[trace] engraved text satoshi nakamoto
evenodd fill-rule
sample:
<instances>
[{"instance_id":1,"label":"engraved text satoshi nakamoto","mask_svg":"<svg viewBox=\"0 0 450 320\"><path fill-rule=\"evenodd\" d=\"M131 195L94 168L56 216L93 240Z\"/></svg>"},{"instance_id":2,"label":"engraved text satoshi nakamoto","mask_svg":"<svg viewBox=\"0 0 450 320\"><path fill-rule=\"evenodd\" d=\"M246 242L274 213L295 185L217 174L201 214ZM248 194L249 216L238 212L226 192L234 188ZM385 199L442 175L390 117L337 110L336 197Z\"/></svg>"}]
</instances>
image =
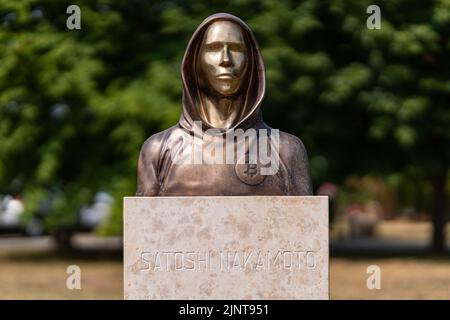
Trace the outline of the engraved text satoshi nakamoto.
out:
<instances>
[{"instance_id":1,"label":"engraved text satoshi nakamoto","mask_svg":"<svg viewBox=\"0 0 450 320\"><path fill-rule=\"evenodd\" d=\"M316 268L316 252L309 250L284 250L272 251L262 250L240 251L231 250L215 251L211 250L209 251L142 251L140 257L140 271L174 271L178 270L183 271L189 270L196 271L212 271L255 270L264 270L266 271L275 269L294 270L312 270Z\"/></svg>"}]
</instances>

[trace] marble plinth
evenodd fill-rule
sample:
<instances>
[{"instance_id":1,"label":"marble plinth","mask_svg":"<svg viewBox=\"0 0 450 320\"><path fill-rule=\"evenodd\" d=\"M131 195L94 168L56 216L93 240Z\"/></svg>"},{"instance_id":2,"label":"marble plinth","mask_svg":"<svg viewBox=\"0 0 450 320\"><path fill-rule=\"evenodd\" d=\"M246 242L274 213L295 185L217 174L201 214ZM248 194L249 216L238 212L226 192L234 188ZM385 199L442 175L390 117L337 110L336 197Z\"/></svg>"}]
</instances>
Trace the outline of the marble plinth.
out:
<instances>
[{"instance_id":1,"label":"marble plinth","mask_svg":"<svg viewBox=\"0 0 450 320\"><path fill-rule=\"evenodd\" d=\"M240 196L232 197L124 197L124 299L329 299L328 267L329 263L328 219L328 198L321 196L308 197L292 196Z\"/></svg>"}]
</instances>

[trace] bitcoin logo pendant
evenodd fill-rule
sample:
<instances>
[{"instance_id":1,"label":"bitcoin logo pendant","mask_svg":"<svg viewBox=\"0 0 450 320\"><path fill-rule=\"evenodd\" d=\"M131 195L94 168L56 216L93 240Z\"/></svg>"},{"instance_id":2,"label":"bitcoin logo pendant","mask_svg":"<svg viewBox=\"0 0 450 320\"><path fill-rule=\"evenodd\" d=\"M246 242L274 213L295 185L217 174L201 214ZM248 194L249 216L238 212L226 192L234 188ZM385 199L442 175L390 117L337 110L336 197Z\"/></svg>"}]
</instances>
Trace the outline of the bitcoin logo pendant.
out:
<instances>
[{"instance_id":1,"label":"bitcoin logo pendant","mask_svg":"<svg viewBox=\"0 0 450 320\"><path fill-rule=\"evenodd\" d=\"M244 163L238 162L235 167L235 171L237 176L239 180L246 184L251 185L257 185L263 182L266 176L261 174L261 165L259 162L255 163L249 163L247 156Z\"/></svg>"}]
</instances>

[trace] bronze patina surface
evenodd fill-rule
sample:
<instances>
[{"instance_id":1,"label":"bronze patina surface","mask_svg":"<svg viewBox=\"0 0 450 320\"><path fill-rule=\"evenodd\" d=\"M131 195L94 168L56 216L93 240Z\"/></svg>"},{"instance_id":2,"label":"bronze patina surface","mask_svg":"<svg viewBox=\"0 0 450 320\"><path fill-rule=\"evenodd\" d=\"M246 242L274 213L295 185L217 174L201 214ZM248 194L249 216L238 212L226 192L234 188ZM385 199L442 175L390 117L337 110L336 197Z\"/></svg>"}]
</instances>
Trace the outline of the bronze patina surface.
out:
<instances>
[{"instance_id":1,"label":"bronze patina surface","mask_svg":"<svg viewBox=\"0 0 450 320\"><path fill-rule=\"evenodd\" d=\"M187 47L182 64L183 98L182 113L178 124L152 136L145 142L141 150L138 166L138 181L137 196L214 196L271 195L313 195L306 149L300 139L290 134L272 129L263 121L260 106L265 93L265 70L259 47L251 30L242 20L230 14L220 13L206 18L195 31ZM275 151L279 161L278 169L272 174L262 174L260 161L252 162L248 160L249 143L241 140L231 141L234 150L238 150L243 142L246 153L244 157L239 157L239 152L233 162L212 163L206 159L201 163L181 163L181 158L194 153L195 143L190 142L195 135L196 126L200 122L203 135L200 144L227 144L227 134L240 130L244 132L267 132L267 136L270 141L278 141L278 147ZM214 128L215 134L203 133ZM262 139L258 134L255 143Z\"/></svg>"}]
</instances>

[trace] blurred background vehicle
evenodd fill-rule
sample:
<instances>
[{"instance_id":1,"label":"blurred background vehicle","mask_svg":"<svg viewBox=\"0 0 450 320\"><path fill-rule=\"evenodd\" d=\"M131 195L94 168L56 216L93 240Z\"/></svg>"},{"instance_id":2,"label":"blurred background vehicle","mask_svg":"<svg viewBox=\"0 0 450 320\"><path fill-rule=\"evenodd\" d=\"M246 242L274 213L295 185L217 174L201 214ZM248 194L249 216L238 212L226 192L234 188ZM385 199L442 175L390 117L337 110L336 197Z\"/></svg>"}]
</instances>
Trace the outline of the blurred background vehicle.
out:
<instances>
[{"instance_id":1,"label":"blurred background vehicle","mask_svg":"<svg viewBox=\"0 0 450 320\"><path fill-rule=\"evenodd\" d=\"M92 204L82 204L77 215L76 223L72 225L60 226L56 227L52 234L59 245L70 246L71 244L71 239L74 234L82 232L93 232L100 226L108 221L111 217L113 211L114 201L113 197L106 192L101 191L96 194Z\"/></svg>"},{"instance_id":2,"label":"blurred background vehicle","mask_svg":"<svg viewBox=\"0 0 450 320\"><path fill-rule=\"evenodd\" d=\"M24 219L25 208L24 204L20 198L9 195L0 196L0 235L12 235L41 236L47 234L46 223L46 219L51 218L53 206L52 197L41 202L37 209L29 219ZM70 246L71 237L76 233L83 232L92 232L107 221L111 216L114 204L114 200L111 195L106 192L101 191L96 194L92 203L87 203L81 204L80 208L76 213L76 221L72 224L59 224L53 229L51 233L57 243L66 246Z\"/></svg>"},{"instance_id":3,"label":"blurred background vehicle","mask_svg":"<svg viewBox=\"0 0 450 320\"><path fill-rule=\"evenodd\" d=\"M24 211L24 205L21 199L13 197L10 195L0 195L0 234L23 234L29 236L36 236L43 235L44 231L43 222L41 217L37 215L32 218L24 224L22 222Z\"/></svg>"}]
</instances>

